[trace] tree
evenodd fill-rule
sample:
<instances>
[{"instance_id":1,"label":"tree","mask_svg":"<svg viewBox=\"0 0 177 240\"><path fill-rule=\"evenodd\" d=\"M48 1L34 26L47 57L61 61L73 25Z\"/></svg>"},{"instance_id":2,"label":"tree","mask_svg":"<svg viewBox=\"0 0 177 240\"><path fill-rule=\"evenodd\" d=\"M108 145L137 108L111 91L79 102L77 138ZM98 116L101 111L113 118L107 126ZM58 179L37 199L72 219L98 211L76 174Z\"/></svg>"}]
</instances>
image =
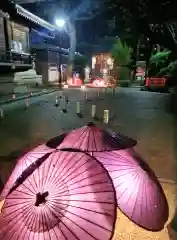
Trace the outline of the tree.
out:
<instances>
[{"instance_id":1,"label":"tree","mask_svg":"<svg viewBox=\"0 0 177 240\"><path fill-rule=\"evenodd\" d=\"M155 6L153 0L136 0L132 1L126 0L104 0L105 6L105 11L109 19L113 19L114 18L116 22L115 27L120 37L123 35L130 35L130 42L133 49L132 55L134 72L134 77L136 70L136 62L138 50L138 47L140 43L139 39L143 37L148 40L147 48L148 48L146 59L147 66L148 66L153 44L159 43L167 46L170 45L167 30L166 23L169 23L169 21L176 19L175 4L174 0L169 1L167 0L156 0ZM171 34L174 38L174 32L171 27Z\"/></svg>"},{"instance_id":2,"label":"tree","mask_svg":"<svg viewBox=\"0 0 177 240\"><path fill-rule=\"evenodd\" d=\"M148 72L150 76L155 76L160 74L160 75L162 74L161 70L167 66L168 66L169 62L169 58L171 53L171 51L165 49L164 51L158 52L154 54L153 53L150 59L150 63L149 70Z\"/></svg>"},{"instance_id":3,"label":"tree","mask_svg":"<svg viewBox=\"0 0 177 240\"><path fill-rule=\"evenodd\" d=\"M117 40L112 49L112 56L114 60L114 64L116 67L118 71L119 76L119 80L129 80L130 78L130 71L129 67L131 62L131 57L132 49L125 43L127 42L123 42L119 39L120 40Z\"/></svg>"},{"instance_id":4,"label":"tree","mask_svg":"<svg viewBox=\"0 0 177 240\"><path fill-rule=\"evenodd\" d=\"M112 56L114 60L114 62L116 66L128 66L130 64L131 60L131 56L132 50L126 43L127 42L122 42L119 38L119 41L118 39L113 47L111 53L112 51Z\"/></svg>"}]
</instances>

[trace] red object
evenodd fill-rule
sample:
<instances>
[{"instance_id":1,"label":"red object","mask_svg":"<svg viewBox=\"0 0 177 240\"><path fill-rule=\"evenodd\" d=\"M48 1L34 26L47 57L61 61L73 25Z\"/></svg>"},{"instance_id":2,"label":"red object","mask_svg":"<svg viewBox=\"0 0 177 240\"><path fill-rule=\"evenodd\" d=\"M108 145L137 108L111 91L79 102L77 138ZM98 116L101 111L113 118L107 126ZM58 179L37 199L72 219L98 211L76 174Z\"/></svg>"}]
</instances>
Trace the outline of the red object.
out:
<instances>
[{"instance_id":1,"label":"red object","mask_svg":"<svg viewBox=\"0 0 177 240\"><path fill-rule=\"evenodd\" d=\"M19 159L16 166L8 180L2 192L1 193L0 197L1 201L2 199L6 198L7 195L10 189L14 184L17 178L21 175L23 171L39 158L45 155L45 154L53 151L54 150L48 147L44 144L42 145L41 145L32 150L31 150L27 153L26 153L21 157Z\"/></svg>"},{"instance_id":2,"label":"red object","mask_svg":"<svg viewBox=\"0 0 177 240\"><path fill-rule=\"evenodd\" d=\"M147 87L165 87L167 79L165 78L157 78L153 77L155 78L146 78L145 85Z\"/></svg>"},{"instance_id":3,"label":"red object","mask_svg":"<svg viewBox=\"0 0 177 240\"><path fill-rule=\"evenodd\" d=\"M106 85L104 80L102 78L98 78L96 79L91 83L86 84L86 87L93 88L98 88L96 87L103 88L107 87L107 85Z\"/></svg>"},{"instance_id":4,"label":"red object","mask_svg":"<svg viewBox=\"0 0 177 240\"><path fill-rule=\"evenodd\" d=\"M138 67L136 70L136 76L144 76L145 74L145 69L141 67Z\"/></svg>"},{"instance_id":5,"label":"red object","mask_svg":"<svg viewBox=\"0 0 177 240\"><path fill-rule=\"evenodd\" d=\"M68 86L82 86L83 84L81 79L77 77L75 77L71 78L71 79L67 81Z\"/></svg>"},{"instance_id":6,"label":"red object","mask_svg":"<svg viewBox=\"0 0 177 240\"><path fill-rule=\"evenodd\" d=\"M97 126L90 122L87 126L74 130L67 134L63 141L59 143L58 148L61 149L68 149L72 148L74 149L78 149L82 151L92 152L93 151L109 151L122 149L129 148L135 146L137 142L136 141L132 139L117 133L117 134L110 132L110 133L97 127Z\"/></svg>"},{"instance_id":7,"label":"red object","mask_svg":"<svg viewBox=\"0 0 177 240\"><path fill-rule=\"evenodd\" d=\"M120 151L106 152L96 152L92 154L108 171L113 181L114 186L116 191L117 199L117 204L123 213L127 216L134 222L144 228L148 230L154 231L158 231L164 228L164 224L168 219L168 206L166 198L160 185L157 179L152 171L142 159L132 150L118 150Z\"/></svg>"},{"instance_id":8,"label":"red object","mask_svg":"<svg viewBox=\"0 0 177 240\"><path fill-rule=\"evenodd\" d=\"M3 205L0 220L0 239L11 240L19 239L20 240L26 240L30 239L37 240L41 239L62 240L107 240L111 239L114 229L116 217L116 204L115 193L110 179L107 173L100 163L93 158L83 153L72 153L56 151L54 153L48 154L31 165L17 180L14 186L10 191Z\"/></svg>"}]
</instances>

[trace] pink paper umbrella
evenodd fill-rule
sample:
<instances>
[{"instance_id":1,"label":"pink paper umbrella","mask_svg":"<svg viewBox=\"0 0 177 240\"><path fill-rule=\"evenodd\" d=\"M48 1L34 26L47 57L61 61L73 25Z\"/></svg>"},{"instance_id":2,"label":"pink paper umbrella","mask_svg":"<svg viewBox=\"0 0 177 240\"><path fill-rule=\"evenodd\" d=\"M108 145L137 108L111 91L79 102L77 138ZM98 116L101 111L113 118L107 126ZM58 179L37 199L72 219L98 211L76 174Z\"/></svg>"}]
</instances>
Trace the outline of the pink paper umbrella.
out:
<instances>
[{"instance_id":1,"label":"pink paper umbrella","mask_svg":"<svg viewBox=\"0 0 177 240\"><path fill-rule=\"evenodd\" d=\"M15 182L17 178L21 175L24 170L39 158L45 155L45 154L53 151L52 149L48 147L44 144L42 144L32 150L31 150L23 155L23 156L18 159L16 166L13 171L7 182L7 183L2 191L0 196L0 200L3 200L7 195L7 194Z\"/></svg>"},{"instance_id":2,"label":"pink paper umbrella","mask_svg":"<svg viewBox=\"0 0 177 240\"><path fill-rule=\"evenodd\" d=\"M168 205L164 194L162 188L154 174L143 160L132 150L119 150L121 151L105 152L97 152L93 153L94 157L103 164L103 165L108 171L113 181L114 186L116 191L117 201L117 205L126 216L131 220L140 226L148 230L154 231L158 231L164 228L164 225L168 218Z\"/></svg>"},{"instance_id":3,"label":"pink paper umbrella","mask_svg":"<svg viewBox=\"0 0 177 240\"><path fill-rule=\"evenodd\" d=\"M92 123L89 123L88 125L78 129L74 130L67 134L63 141L58 146L58 148L63 150L66 149L78 149L82 151L92 152L103 151L109 151L123 149L129 148L135 146L137 142L134 140L122 135L121 134L108 132L97 127Z\"/></svg>"},{"instance_id":4,"label":"pink paper umbrella","mask_svg":"<svg viewBox=\"0 0 177 240\"><path fill-rule=\"evenodd\" d=\"M44 239L61 240L106 240L111 239L115 225L116 215L116 198L112 182L107 172L99 162L93 158L81 152L73 153L56 151L47 154L29 166L16 181L5 200L0 217L0 239L5 240L40 240Z\"/></svg>"}]
</instances>

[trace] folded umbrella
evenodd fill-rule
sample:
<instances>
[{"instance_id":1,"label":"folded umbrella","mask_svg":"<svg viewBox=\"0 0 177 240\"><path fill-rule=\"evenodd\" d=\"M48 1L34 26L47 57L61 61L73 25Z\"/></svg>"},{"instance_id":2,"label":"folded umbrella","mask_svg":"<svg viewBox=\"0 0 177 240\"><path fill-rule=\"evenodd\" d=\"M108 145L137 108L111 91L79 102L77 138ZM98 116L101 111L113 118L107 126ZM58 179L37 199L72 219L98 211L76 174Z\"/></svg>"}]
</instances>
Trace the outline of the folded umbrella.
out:
<instances>
[{"instance_id":1,"label":"folded umbrella","mask_svg":"<svg viewBox=\"0 0 177 240\"><path fill-rule=\"evenodd\" d=\"M134 140L121 134L117 133L109 132L105 130L98 128L95 124L91 123L87 124L89 125L74 130L68 133L65 137L62 142L60 141L58 145L58 147L56 143L57 148L60 149L64 150L71 149L77 149L83 151L91 152L108 151L123 149L129 148L135 146L137 142Z\"/></svg>"},{"instance_id":2,"label":"folded umbrella","mask_svg":"<svg viewBox=\"0 0 177 240\"><path fill-rule=\"evenodd\" d=\"M13 171L8 180L0 195L0 200L2 200L6 197L8 192L15 182L17 178L21 175L24 170L39 158L45 155L45 154L53 151L54 150L48 147L44 144L42 144L26 153L21 157L17 160L17 162L16 166Z\"/></svg>"},{"instance_id":3,"label":"folded umbrella","mask_svg":"<svg viewBox=\"0 0 177 240\"><path fill-rule=\"evenodd\" d=\"M0 217L0 239L11 240L31 240L47 239L58 240L56 239L65 240L106 240L111 239L114 229L116 214L116 201L115 194L111 180L107 172L100 163L90 156L83 153L74 152L70 153L66 152L54 151L56 152L46 154L42 157L38 159L28 167L16 181L8 193L4 203Z\"/></svg>"},{"instance_id":4,"label":"folded umbrella","mask_svg":"<svg viewBox=\"0 0 177 240\"><path fill-rule=\"evenodd\" d=\"M158 231L164 228L164 224L168 219L168 206L167 201L161 186L151 169L148 166L139 156L134 150L130 149L131 150L124 150L109 152L95 152L91 154L108 170L113 182L116 191L117 201L117 205L126 216L131 220L140 226L148 230L154 231Z\"/></svg>"}]
</instances>

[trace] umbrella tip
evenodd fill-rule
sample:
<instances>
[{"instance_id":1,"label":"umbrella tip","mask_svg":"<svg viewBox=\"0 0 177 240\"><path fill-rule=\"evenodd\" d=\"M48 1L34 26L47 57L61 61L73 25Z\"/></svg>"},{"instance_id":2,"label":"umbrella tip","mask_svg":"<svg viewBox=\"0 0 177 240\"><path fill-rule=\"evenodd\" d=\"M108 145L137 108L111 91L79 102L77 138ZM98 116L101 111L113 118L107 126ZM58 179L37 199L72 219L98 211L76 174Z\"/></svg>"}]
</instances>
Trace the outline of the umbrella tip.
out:
<instances>
[{"instance_id":1,"label":"umbrella tip","mask_svg":"<svg viewBox=\"0 0 177 240\"><path fill-rule=\"evenodd\" d=\"M96 125L92 122L90 122L86 125L89 127L92 127Z\"/></svg>"}]
</instances>

